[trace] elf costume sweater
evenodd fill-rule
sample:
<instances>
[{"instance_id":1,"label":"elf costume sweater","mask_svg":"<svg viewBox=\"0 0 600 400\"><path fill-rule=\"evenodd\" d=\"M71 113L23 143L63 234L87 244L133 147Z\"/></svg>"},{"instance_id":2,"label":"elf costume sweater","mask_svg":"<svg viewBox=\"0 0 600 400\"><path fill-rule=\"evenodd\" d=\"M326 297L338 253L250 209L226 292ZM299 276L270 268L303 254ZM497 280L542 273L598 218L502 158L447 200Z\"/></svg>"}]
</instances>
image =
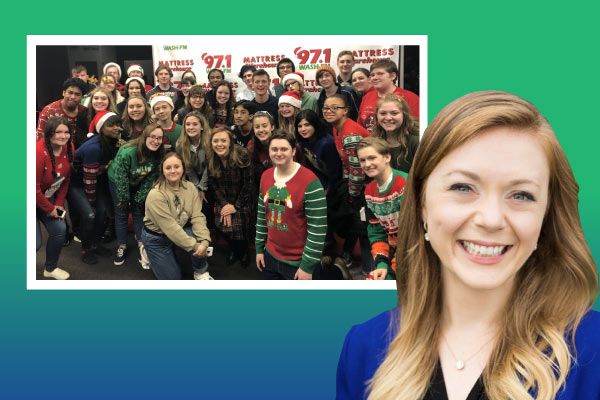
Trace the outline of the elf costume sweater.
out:
<instances>
[{"instance_id":1,"label":"elf costume sweater","mask_svg":"<svg viewBox=\"0 0 600 400\"><path fill-rule=\"evenodd\" d=\"M116 186L117 202L130 202L130 188L135 187L135 191L133 201L140 203L144 202L153 184L156 180L159 174L159 166L160 162L155 152L151 152L148 158L144 164L138 165L136 157L137 146L128 146L126 145L120 148L108 170L108 177Z\"/></svg>"},{"instance_id":2,"label":"elf costume sweater","mask_svg":"<svg viewBox=\"0 0 600 400\"><path fill-rule=\"evenodd\" d=\"M380 192L376 181L371 182L365 189L365 198L367 205L367 217L368 225L367 227L368 237L372 247L372 254L375 261L376 268L382 268L386 269L390 266L395 273L395 259L394 254L397 243L398 223L399 212L406 181L405 179L406 175L402 172L392 169L392 174Z\"/></svg>"},{"instance_id":3,"label":"elf costume sweater","mask_svg":"<svg viewBox=\"0 0 600 400\"><path fill-rule=\"evenodd\" d=\"M360 110L359 110L357 122L364 127L371 133L373 133L377 124L376 115L376 104L381 98L379 95L377 90L369 90L363 97L360 104ZM396 96L401 97L406 101L410 109L410 114L416 118L419 118L419 96L412 92L398 87L393 92Z\"/></svg>"},{"instance_id":4,"label":"elf costume sweater","mask_svg":"<svg viewBox=\"0 0 600 400\"><path fill-rule=\"evenodd\" d=\"M71 166L69 162L67 150L67 145L63 146L60 155L55 157L55 166L56 178L52 173L52 164L49 152L43 139L36 143L36 206L48 215L53 211L55 206L63 207L69 184L71 173ZM49 200L55 195L54 205ZM74 145L70 143L72 147L72 154L74 154Z\"/></svg>"},{"instance_id":5,"label":"elf costume sweater","mask_svg":"<svg viewBox=\"0 0 600 400\"><path fill-rule=\"evenodd\" d=\"M296 170L290 178L278 179L277 174L277 168L271 168L262 175L258 203L255 248L257 254L263 254L266 248L273 257L288 264L299 268L307 273L312 274L316 265L320 262L327 228L327 205L324 191L317 177L309 170L296 163Z\"/></svg>"},{"instance_id":6,"label":"elf costume sweater","mask_svg":"<svg viewBox=\"0 0 600 400\"><path fill-rule=\"evenodd\" d=\"M355 149L357 144L364 138L371 135L367 130L351 119L347 118L339 133L334 126L333 134L339 155L342 162L344 179L348 179L348 185L349 195L353 198L358 197L362 190L364 179L364 173L361 168Z\"/></svg>"}]
</instances>

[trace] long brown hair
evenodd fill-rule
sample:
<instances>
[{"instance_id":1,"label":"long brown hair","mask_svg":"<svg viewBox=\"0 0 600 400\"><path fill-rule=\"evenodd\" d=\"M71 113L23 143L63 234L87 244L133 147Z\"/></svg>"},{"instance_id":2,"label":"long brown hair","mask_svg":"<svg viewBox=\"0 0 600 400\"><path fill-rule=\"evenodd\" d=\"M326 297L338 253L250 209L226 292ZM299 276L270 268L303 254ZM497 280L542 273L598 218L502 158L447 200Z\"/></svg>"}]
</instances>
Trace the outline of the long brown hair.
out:
<instances>
[{"instance_id":1,"label":"long brown hair","mask_svg":"<svg viewBox=\"0 0 600 400\"><path fill-rule=\"evenodd\" d=\"M397 162L398 164L406 160L408 153L408 141L409 135L419 135L419 120L410 114L410 109L406 101L401 97L392 93L386 95L379 100L376 105L376 115L379 111L380 107L384 104L389 102L397 105L403 116L403 121L401 125L395 133L397 136L402 150L398 156ZM377 121L376 127L372 135L375 137L380 137L387 141L388 139L388 134Z\"/></svg>"},{"instance_id":2,"label":"long brown hair","mask_svg":"<svg viewBox=\"0 0 600 400\"><path fill-rule=\"evenodd\" d=\"M146 140L155 129L160 129L163 133L163 140L164 138L164 131L162 127L157 123L152 123L147 125L141 135L137 138L130 141L123 146L124 148L132 147L136 147L136 161L138 165L146 163L150 157L151 153L146 144ZM159 148L155 153L157 155L157 159L161 160L165 152L164 146L162 142Z\"/></svg>"},{"instance_id":3,"label":"long brown hair","mask_svg":"<svg viewBox=\"0 0 600 400\"><path fill-rule=\"evenodd\" d=\"M391 330L395 336L390 345L385 359L370 382L370 399L418 399L424 396L438 359L438 343L442 305L441 265L437 255L424 239L422 213L425 183L436 166L452 151L473 138L496 127L509 127L523 134L532 135L538 139L546 154L550 168L548 208L542 226L537 249L518 272L513 290L500 321L501 332L482 375L486 393L490 399L530 399L529 390L535 388L538 398L554 398L565 380L573 359L567 344L567 337L572 344L574 333L583 316L591 308L598 293L598 272L582 231L578 210L578 187L566 157L549 124L534 105L519 97L505 92L485 91L468 94L447 105L434 119L426 130L414 160L403 197L398 225L406 228L399 230L396 257L399 312L394 314Z\"/></svg>"},{"instance_id":4,"label":"long brown hair","mask_svg":"<svg viewBox=\"0 0 600 400\"><path fill-rule=\"evenodd\" d=\"M47 149L51 162L52 168L52 173L53 177L56 177L56 173L55 158L52 146L50 140L55 134L57 128L61 125L65 125L69 130L70 133L72 128L68 120L66 118L59 116L51 116L44 127L44 137L45 145ZM73 135L71 134L66 144L67 148L67 154L69 163L72 166L73 161L72 146L71 144Z\"/></svg>"},{"instance_id":5,"label":"long brown hair","mask_svg":"<svg viewBox=\"0 0 600 400\"><path fill-rule=\"evenodd\" d=\"M135 99L139 99L143 102L145 110L145 114L142 121L144 128L149 125L152 121L152 113L146 99L140 96L135 95L128 98L125 103L125 107L122 114L123 128L124 132L128 133L129 135L133 136L135 123L130 117L128 113L128 106L131 101Z\"/></svg>"},{"instance_id":6,"label":"long brown hair","mask_svg":"<svg viewBox=\"0 0 600 400\"><path fill-rule=\"evenodd\" d=\"M188 96L185 100L185 109L188 113L194 111L198 111L206 117L207 121L211 113L211 107L206 97L206 94L204 90L201 85L193 85L190 89ZM193 96L198 96L203 97L204 101L203 105L200 110L194 110L189 100Z\"/></svg>"},{"instance_id":7,"label":"long brown hair","mask_svg":"<svg viewBox=\"0 0 600 400\"><path fill-rule=\"evenodd\" d=\"M209 142L210 144L207 149L207 157L209 174L217 178L220 178L223 170L229 168L245 168L250 166L250 161L247 150L241 146L235 144L232 132L225 128L216 128L211 132ZM225 160L223 160L216 154L212 148L212 140L216 133L226 132L228 134L230 142L229 152Z\"/></svg>"},{"instance_id":8,"label":"long brown hair","mask_svg":"<svg viewBox=\"0 0 600 400\"><path fill-rule=\"evenodd\" d=\"M207 119L199 111L190 111L184 118L182 122L182 128L181 133L176 143L176 151L179 153L186 168L191 168L191 162L190 151L191 141L186 131L185 124L188 118L193 117L198 119L202 127L201 139L200 144L205 153L210 146L211 130Z\"/></svg>"}]
</instances>

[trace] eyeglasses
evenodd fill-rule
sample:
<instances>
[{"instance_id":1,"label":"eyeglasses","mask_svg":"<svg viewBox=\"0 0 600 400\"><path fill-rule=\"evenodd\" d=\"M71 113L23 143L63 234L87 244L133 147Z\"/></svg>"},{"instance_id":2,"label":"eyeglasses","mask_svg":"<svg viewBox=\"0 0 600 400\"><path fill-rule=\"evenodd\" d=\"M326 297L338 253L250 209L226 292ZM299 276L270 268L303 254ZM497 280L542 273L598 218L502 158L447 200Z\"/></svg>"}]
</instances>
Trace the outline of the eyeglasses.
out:
<instances>
[{"instance_id":1,"label":"eyeglasses","mask_svg":"<svg viewBox=\"0 0 600 400\"><path fill-rule=\"evenodd\" d=\"M341 109L349 108L346 106L336 106L330 107L326 106L324 107L323 108L323 112L334 112L334 113Z\"/></svg>"},{"instance_id":2,"label":"eyeglasses","mask_svg":"<svg viewBox=\"0 0 600 400\"><path fill-rule=\"evenodd\" d=\"M286 88L288 88L288 89L294 86L299 85L299 83L294 81L292 82L290 82L286 84Z\"/></svg>"},{"instance_id":3,"label":"eyeglasses","mask_svg":"<svg viewBox=\"0 0 600 400\"><path fill-rule=\"evenodd\" d=\"M279 66L279 70L285 70L283 69L287 70L287 69L291 70L292 68L292 66L288 64L283 64Z\"/></svg>"},{"instance_id":4,"label":"eyeglasses","mask_svg":"<svg viewBox=\"0 0 600 400\"><path fill-rule=\"evenodd\" d=\"M153 141L162 142L163 140L163 136L157 136L151 135L147 137L151 140L149 141Z\"/></svg>"}]
</instances>

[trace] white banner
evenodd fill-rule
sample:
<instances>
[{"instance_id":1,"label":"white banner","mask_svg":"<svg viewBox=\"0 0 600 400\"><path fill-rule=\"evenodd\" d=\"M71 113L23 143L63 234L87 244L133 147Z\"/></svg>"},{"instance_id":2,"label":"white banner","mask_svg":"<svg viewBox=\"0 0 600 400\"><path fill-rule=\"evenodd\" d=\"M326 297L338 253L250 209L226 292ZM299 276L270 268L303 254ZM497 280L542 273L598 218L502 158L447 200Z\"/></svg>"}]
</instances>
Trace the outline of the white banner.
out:
<instances>
[{"instance_id":1,"label":"white banner","mask_svg":"<svg viewBox=\"0 0 600 400\"><path fill-rule=\"evenodd\" d=\"M322 65L331 65L338 74L337 59L338 53L344 50L350 50L354 55L356 64L354 68L363 67L368 69L373 62L382 59L391 59L399 65L399 45L353 45L311 46L296 42L285 45L275 42L268 45L264 43L258 47L254 41L254 46L240 41L229 43L226 47L221 44L194 42L190 41L182 44L167 44L153 45L153 59L154 69L163 64L169 65L173 71L172 85L180 88L180 79L184 71L191 68L196 75L199 84L208 89L208 71L214 68L220 68L225 74L225 79L233 84L234 91L245 88L245 84L238 76L240 70L243 65L253 65L258 69L264 69L269 73L273 86L279 83L276 67L278 62L284 58L289 58L294 62L297 72L301 72L304 76L305 82L305 91L318 98L321 89L315 79L315 74L318 67Z\"/></svg>"}]
</instances>

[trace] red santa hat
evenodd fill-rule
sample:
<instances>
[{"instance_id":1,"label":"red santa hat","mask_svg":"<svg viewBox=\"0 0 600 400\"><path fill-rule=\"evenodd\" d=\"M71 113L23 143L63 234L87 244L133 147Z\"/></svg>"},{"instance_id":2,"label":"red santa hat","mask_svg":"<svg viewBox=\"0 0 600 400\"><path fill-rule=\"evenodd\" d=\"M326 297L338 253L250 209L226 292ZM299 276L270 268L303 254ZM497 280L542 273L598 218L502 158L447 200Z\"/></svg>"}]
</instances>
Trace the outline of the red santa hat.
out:
<instances>
[{"instance_id":1,"label":"red santa hat","mask_svg":"<svg viewBox=\"0 0 600 400\"><path fill-rule=\"evenodd\" d=\"M171 97L163 94L162 93L158 93L154 95L153 95L150 101L150 106L153 111L155 105L159 102L163 101L167 102L174 110L174 106L173 101Z\"/></svg>"},{"instance_id":2,"label":"red santa hat","mask_svg":"<svg viewBox=\"0 0 600 400\"><path fill-rule=\"evenodd\" d=\"M281 97L279 98L279 102L278 104L280 105L284 103L290 104L295 107L299 109L301 108L302 100L301 102L300 92L298 91L288 91L284 93L283 93Z\"/></svg>"},{"instance_id":3,"label":"red santa hat","mask_svg":"<svg viewBox=\"0 0 600 400\"><path fill-rule=\"evenodd\" d=\"M135 77L129 77L126 81L126 85L127 85L132 81L138 81L142 87L145 87L145 83L143 79L141 77L137 77L137 76Z\"/></svg>"},{"instance_id":4,"label":"red santa hat","mask_svg":"<svg viewBox=\"0 0 600 400\"><path fill-rule=\"evenodd\" d=\"M118 64L113 62L108 62L103 68L103 74L107 75L107 69L112 66L116 67L118 69L119 75L120 76L122 76L122 72L121 68Z\"/></svg>"},{"instance_id":5,"label":"red santa hat","mask_svg":"<svg viewBox=\"0 0 600 400\"><path fill-rule=\"evenodd\" d=\"M107 110L102 110L97 113L93 119L90 125L89 130L88 137L92 137L95 133L100 133L103 126L107 119L112 116L116 116L116 114Z\"/></svg>"},{"instance_id":6,"label":"red santa hat","mask_svg":"<svg viewBox=\"0 0 600 400\"><path fill-rule=\"evenodd\" d=\"M287 81L290 80L294 80L300 82L304 87L304 76L302 73L298 72L293 72L295 73L290 73L284 76L282 80L282 86L285 87Z\"/></svg>"},{"instance_id":7,"label":"red santa hat","mask_svg":"<svg viewBox=\"0 0 600 400\"><path fill-rule=\"evenodd\" d=\"M143 75L144 75L144 71L140 64L130 64L127 70L127 75L128 75L133 71L138 71Z\"/></svg>"}]
</instances>

